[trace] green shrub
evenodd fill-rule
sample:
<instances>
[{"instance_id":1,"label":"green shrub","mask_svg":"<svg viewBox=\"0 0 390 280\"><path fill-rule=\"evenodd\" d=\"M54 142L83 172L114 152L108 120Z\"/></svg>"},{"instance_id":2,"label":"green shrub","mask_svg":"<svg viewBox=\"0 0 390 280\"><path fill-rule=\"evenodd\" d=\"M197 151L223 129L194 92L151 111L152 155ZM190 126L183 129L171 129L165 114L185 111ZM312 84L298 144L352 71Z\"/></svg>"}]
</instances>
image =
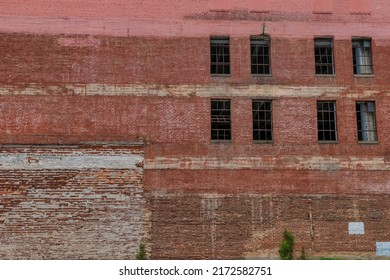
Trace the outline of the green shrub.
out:
<instances>
[{"instance_id":1,"label":"green shrub","mask_svg":"<svg viewBox=\"0 0 390 280\"><path fill-rule=\"evenodd\" d=\"M136 259L139 260L145 260L147 259L146 252L146 247L144 243L141 243L139 246L138 250L136 254Z\"/></svg>"},{"instance_id":2,"label":"green shrub","mask_svg":"<svg viewBox=\"0 0 390 280\"><path fill-rule=\"evenodd\" d=\"M279 254L282 260L291 260L293 259L294 245L294 236L292 232L288 230L285 230L283 233L283 239L279 247Z\"/></svg>"}]
</instances>

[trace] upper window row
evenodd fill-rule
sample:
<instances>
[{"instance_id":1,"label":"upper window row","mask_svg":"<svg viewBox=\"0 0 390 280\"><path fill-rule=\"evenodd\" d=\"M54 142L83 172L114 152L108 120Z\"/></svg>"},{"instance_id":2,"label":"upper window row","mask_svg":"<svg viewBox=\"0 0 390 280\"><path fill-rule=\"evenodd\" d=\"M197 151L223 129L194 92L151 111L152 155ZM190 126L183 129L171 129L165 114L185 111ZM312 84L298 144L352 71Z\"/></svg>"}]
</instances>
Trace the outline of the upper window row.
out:
<instances>
[{"instance_id":1,"label":"upper window row","mask_svg":"<svg viewBox=\"0 0 390 280\"><path fill-rule=\"evenodd\" d=\"M251 62L251 74L256 75L271 75L271 69L270 38L267 36L251 36L250 40ZM211 74L216 75L230 75L230 42L229 37L212 37L210 42L211 66ZM314 43L315 71L316 75L335 75L333 44L333 38L315 38ZM373 75L372 58L371 39L359 39L352 39L353 69L355 75Z\"/></svg>"}]
</instances>

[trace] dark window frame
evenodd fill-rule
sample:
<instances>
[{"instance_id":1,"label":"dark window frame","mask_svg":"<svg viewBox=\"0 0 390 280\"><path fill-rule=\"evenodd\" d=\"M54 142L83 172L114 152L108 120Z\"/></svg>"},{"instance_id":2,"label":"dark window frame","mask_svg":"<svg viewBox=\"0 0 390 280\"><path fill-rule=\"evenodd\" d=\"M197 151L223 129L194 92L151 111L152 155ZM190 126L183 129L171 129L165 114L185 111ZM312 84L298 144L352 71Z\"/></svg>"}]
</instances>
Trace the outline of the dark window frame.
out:
<instances>
[{"instance_id":1,"label":"dark window frame","mask_svg":"<svg viewBox=\"0 0 390 280\"><path fill-rule=\"evenodd\" d=\"M314 40L314 45L315 67L315 73L320 76L324 75L329 76L335 75L334 51L334 41L332 37L315 37Z\"/></svg>"},{"instance_id":2,"label":"dark window frame","mask_svg":"<svg viewBox=\"0 0 390 280\"><path fill-rule=\"evenodd\" d=\"M211 141L220 142L232 142L232 136L231 113L231 99L224 99L211 99L210 105L211 127Z\"/></svg>"},{"instance_id":3,"label":"dark window frame","mask_svg":"<svg viewBox=\"0 0 390 280\"><path fill-rule=\"evenodd\" d=\"M373 66L372 43L372 39L368 38L352 37L352 51L353 65L353 69L354 75L361 76L367 75L370 76L374 75Z\"/></svg>"},{"instance_id":4,"label":"dark window frame","mask_svg":"<svg viewBox=\"0 0 390 280\"><path fill-rule=\"evenodd\" d=\"M218 37L214 36L210 38L210 71L211 75L220 76L230 76L231 72L230 49L230 38L226 36L222 36Z\"/></svg>"},{"instance_id":5,"label":"dark window frame","mask_svg":"<svg viewBox=\"0 0 390 280\"><path fill-rule=\"evenodd\" d=\"M266 76L271 75L271 40L269 36L250 36L250 44L251 66L251 75L257 75L261 76L262 75Z\"/></svg>"},{"instance_id":6,"label":"dark window frame","mask_svg":"<svg viewBox=\"0 0 390 280\"><path fill-rule=\"evenodd\" d=\"M317 135L319 143L338 143L337 115L337 105L336 101L330 100L317 100Z\"/></svg>"},{"instance_id":7,"label":"dark window frame","mask_svg":"<svg viewBox=\"0 0 390 280\"><path fill-rule=\"evenodd\" d=\"M252 125L253 141L256 143L273 143L274 139L273 130L273 100L267 99L252 99Z\"/></svg>"},{"instance_id":8,"label":"dark window frame","mask_svg":"<svg viewBox=\"0 0 390 280\"><path fill-rule=\"evenodd\" d=\"M376 105L375 101L356 101L356 114L358 143L378 143L377 123L376 120Z\"/></svg>"}]
</instances>

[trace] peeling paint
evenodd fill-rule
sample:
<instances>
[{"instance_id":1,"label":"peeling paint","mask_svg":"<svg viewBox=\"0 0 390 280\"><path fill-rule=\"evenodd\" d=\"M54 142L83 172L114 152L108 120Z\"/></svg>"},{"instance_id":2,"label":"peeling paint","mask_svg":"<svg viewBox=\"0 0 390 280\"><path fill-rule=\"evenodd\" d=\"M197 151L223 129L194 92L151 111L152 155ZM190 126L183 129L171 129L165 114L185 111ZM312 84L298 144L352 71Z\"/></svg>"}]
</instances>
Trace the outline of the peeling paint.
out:
<instances>
[{"instance_id":1,"label":"peeling paint","mask_svg":"<svg viewBox=\"0 0 390 280\"><path fill-rule=\"evenodd\" d=\"M275 98L280 97L325 97L334 98L338 97L347 90L347 87L334 87L324 86L314 87L267 85L244 85L240 86L222 85L175 85L131 84L125 85L103 84L86 84L84 85L70 84L59 86L54 85L45 87L37 84L31 84L23 87L17 86L5 85L0 87L0 95L64 95L64 88L68 95L93 96L105 95L106 96L163 96L186 97L215 97L219 96L234 97L271 97ZM379 91L368 91L365 94L373 95Z\"/></svg>"},{"instance_id":2,"label":"peeling paint","mask_svg":"<svg viewBox=\"0 0 390 280\"><path fill-rule=\"evenodd\" d=\"M43 169L50 170L54 169L63 170L71 169L74 170L90 168L98 169L103 168L124 169L143 168L139 163L143 161L143 157L138 155L62 155L16 154L2 153L0 156L0 170L10 170L21 169L36 170Z\"/></svg>"},{"instance_id":3,"label":"peeling paint","mask_svg":"<svg viewBox=\"0 0 390 280\"><path fill-rule=\"evenodd\" d=\"M149 170L160 169L198 170L207 169L254 169L265 170L280 169L282 166L284 170L310 170L327 171L350 170L367 170L390 171L390 163L383 157L332 157L310 156L285 156L271 157L266 156L262 157L233 157L225 158L203 157L187 157L179 158L157 157L154 159L146 159L144 167Z\"/></svg>"},{"instance_id":4,"label":"peeling paint","mask_svg":"<svg viewBox=\"0 0 390 280\"><path fill-rule=\"evenodd\" d=\"M82 148L71 146L2 146L0 152L0 209L0 232L1 238L0 259L133 259L140 242L148 233L148 212L144 209L145 201L143 187L143 169L137 167L133 164L143 156L139 149L95 146Z\"/></svg>"}]
</instances>

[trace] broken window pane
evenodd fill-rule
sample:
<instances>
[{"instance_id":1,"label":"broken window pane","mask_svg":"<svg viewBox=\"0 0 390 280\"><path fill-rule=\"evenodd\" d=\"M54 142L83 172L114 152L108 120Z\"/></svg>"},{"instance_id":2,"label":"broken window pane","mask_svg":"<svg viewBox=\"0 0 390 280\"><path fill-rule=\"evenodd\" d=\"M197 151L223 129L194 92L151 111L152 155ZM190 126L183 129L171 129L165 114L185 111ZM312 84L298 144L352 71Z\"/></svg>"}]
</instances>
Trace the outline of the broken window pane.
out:
<instances>
[{"instance_id":1,"label":"broken window pane","mask_svg":"<svg viewBox=\"0 0 390 280\"><path fill-rule=\"evenodd\" d=\"M231 140L231 133L230 104L230 100L211 100L211 140Z\"/></svg>"},{"instance_id":2,"label":"broken window pane","mask_svg":"<svg viewBox=\"0 0 390 280\"><path fill-rule=\"evenodd\" d=\"M333 50L333 40L330 38L318 38L314 40L315 48L315 64L316 74L321 75L333 75L334 73Z\"/></svg>"}]
</instances>

